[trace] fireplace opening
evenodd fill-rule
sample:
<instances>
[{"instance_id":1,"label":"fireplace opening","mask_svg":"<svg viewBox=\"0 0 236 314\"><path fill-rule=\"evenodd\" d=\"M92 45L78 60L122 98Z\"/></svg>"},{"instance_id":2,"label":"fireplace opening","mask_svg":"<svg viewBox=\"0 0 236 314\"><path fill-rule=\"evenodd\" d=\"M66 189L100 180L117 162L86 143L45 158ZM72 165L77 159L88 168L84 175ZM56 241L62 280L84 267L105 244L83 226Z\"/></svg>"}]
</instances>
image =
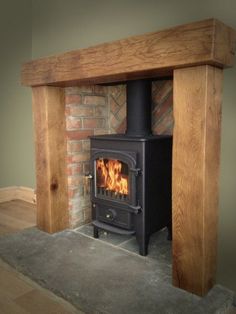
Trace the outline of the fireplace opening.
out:
<instances>
[{"instance_id":1,"label":"fireplace opening","mask_svg":"<svg viewBox=\"0 0 236 314\"><path fill-rule=\"evenodd\" d=\"M114 134L91 136L91 161L90 165L92 214L92 223L94 227L94 236L96 239L99 235L99 229L125 235L135 234L139 247L139 253L147 256L149 239L151 234L167 226L169 233L169 238L171 238L171 179L172 157L172 136L166 135L153 135L151 128L151 80L136 80L127 82L127 129L125 134Z\"/></svg>"}]
</instances>

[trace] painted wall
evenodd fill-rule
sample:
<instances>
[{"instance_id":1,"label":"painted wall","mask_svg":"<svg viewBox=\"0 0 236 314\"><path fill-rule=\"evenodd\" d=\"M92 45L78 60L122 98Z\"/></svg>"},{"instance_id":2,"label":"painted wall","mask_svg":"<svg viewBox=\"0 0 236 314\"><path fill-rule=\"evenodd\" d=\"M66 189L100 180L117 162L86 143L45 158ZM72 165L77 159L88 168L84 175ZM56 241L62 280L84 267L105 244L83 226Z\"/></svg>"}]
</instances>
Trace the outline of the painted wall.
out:
<instances>
[{"instance_id":1,"label":"painted wall","mask_svg":"<svg viewBox=\"0 0 236 314\"><path fill-rule=\"evenodd\" d=\"M0 187L18 185L34 187L34 167L32 125L31 110L31 94L29 89L20 86L20 68L22 63L31 58L31 23L31 0L25 0L17 1L13 0L1 0L0 7L0 31L1 45L0 52L1 56L0 61L0 157Z\"/></svg>"}]
</instances>

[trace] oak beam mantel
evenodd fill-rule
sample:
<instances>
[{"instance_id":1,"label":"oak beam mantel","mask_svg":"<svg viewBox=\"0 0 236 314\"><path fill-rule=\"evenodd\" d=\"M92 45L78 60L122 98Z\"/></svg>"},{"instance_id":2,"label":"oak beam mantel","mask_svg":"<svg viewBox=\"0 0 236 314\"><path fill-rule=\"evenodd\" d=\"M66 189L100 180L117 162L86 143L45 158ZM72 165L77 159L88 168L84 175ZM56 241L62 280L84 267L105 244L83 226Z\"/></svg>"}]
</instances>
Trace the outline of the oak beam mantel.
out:
<instances>
[{"instance_id":1,"label":"oak beam mantel","mask_svg":"<svg viewBox=\"0 0 236 314\"><path fill-rule=\"evenodd\" d=\"M173 267L173 284L190 292L200 295L205 295L215 282L217 237L219 160L220 152L220 128L223 68L232 66L234 61L236 33L233 29L214 19L209 19L204 21L178 26L166 30L104 44L89 48L31 61L23 65L21 76L23 85L31 86L33 91L33 105L35 132L37 185L37 211L39 228L48 232L56 232L68 227L68 207L65 158L66 154L64 100L64 91L61 87L82 84L93 84L149 77L173 75L174 87L174 119L172 179Z\"/></svg>"},{"instance_id":2,"label":"oak beam mantel","mask_svg":"<svg viewBox=\"0 0 236 314\"><path fill-rule=\"evenodd\" d=\"M22 74L22 84L29 86L49 85L60 86L71 86L77 84L94 84L120 81L129 79L160 76L164 76L172 74L173 69L205 64L212 65L219 67L231 66L233 64L235 43L236 38L234 30L215 19L210 19L202 21L175 27L162 31L146 34L95 46L90 48L73 51L49 57L31 61L23 65Z\"/></svg>"}]
</instances>

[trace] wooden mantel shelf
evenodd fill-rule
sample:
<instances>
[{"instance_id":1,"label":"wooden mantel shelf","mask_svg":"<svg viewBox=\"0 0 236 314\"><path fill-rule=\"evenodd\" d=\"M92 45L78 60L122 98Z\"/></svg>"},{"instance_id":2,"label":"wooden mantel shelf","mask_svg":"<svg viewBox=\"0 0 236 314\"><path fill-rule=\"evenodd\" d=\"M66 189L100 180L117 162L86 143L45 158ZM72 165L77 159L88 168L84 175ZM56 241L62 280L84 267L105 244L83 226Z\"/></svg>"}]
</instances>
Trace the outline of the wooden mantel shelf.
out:
<instances>
[{"instance_id":1,"label":"wooden mantel shelf","mask_svg":"<svg viewBox=\"0 0 236 314\"><path fill-rule=\"evenodd\" d=\"M173 69L187 67L197 65L211 65L223 68L223 67L232 66L233 62L236 37L234 30L215 19L210 19L202 21L175 27L165 30L132 37L125 39L99 45L89 48L69 52L28 62L23 65L22 74L22 84L28 86L52 85L53 86L71 86L77 84L88 84L113 82L136 78L172 75Z\"/></svg>"},{"instance_id":2,"label":"wooden mantel shelf","mask_svg":"<svg viewBox=\"0 0 236 314\"><path fill-rule=\"evenodd\" d=\"M233 29L214 19L202 21L175 27L166 30L133 37L89 48L31 61L23 65L22 73L22 85L32 86L36 155L37 197L37 225L40 229L52 233L65 229L69 226L67 183L65 158L66 154L65 123L65 103L64 86L71 86L81 84L95 84L141 78L173 75L174 89L173 93L174 119L172 177L173 271L173 284L192 293L204 296L214 284L216 272L218 203L219 194L218 189L220 146L220 130L223 74L223 68L233 66L236 37L236 33Z\"/></svg>"}]
</instances>

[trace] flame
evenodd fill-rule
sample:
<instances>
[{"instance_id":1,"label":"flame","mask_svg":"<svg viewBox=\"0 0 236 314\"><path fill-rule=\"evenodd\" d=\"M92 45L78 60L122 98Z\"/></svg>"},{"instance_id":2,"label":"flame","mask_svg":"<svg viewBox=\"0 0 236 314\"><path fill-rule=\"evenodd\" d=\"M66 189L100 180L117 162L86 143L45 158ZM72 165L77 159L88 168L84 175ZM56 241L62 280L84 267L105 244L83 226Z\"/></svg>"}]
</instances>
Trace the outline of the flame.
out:
<instances>
[{"instance_id":1,"label":"flame","mask_svg":"<svg viewBox=\"0 0 236 314\"><path fill-rule=\"evenodd\" d=\"M122 169L122 164L120 161L111 159L105 162L104 159L100 159L96 160L96 168L98 175L98 183L99 187L103 187L107 190L114 191L115 193L128 194L128 176L124 175L121 173Z\"/></svg>"}]
</instances>

